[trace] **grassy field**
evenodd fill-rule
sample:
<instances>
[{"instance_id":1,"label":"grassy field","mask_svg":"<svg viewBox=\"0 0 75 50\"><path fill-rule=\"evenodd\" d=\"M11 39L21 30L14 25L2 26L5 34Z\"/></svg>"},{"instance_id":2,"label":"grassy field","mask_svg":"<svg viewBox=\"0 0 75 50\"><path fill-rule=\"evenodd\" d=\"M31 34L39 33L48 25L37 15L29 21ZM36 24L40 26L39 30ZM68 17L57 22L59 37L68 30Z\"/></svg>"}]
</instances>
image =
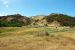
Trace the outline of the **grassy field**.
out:
<instances>
[{"instance_id":1,"label":"grassy field","mask_svg":"<svg viewBox=\"0 0 75 50\"><path fill-rule=\"evenodd\" d=\"M75 28L61 27L56 28L54 27L1 27L0 30L0 50L75 50Z\"/></svg>"}]
</instances>

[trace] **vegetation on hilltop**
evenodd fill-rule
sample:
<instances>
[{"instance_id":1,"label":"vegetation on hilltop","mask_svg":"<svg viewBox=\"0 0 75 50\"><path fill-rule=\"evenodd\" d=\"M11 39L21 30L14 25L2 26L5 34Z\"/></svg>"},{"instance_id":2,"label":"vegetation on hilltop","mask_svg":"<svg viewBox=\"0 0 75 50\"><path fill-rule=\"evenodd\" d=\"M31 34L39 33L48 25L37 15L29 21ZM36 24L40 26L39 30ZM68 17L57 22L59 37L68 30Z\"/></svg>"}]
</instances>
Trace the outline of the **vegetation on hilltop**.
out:
<instances>
[{"instance_id":1,"label":"vegetation on hilltop","mask_svg":"<svg viewBox=\"0 0 75 50\"><path fill-rule=\"evenodd\" d=\"M61 25L62 26L75 26L75 17L70 16L62 14L51 14L45 17L48 23L55 21L58 21Z\"/></svg>"},{"instance_id":2,"label":"vegetation on hilltop","mask_svg":"<svg viewBox=\"0 0 75 50\"><path fill-rule=\"evenodd\" d=\"M14 14L16 15L9 15L0 17L0 27L16 27L16 26L18 27L21 26L19 27L24 26L31 24L31 19L25 16L23 16L19 14Z\"/></svg>"},{"instance_id":3,"label":"vegetation on hilltop","mask_svg":"<svg viewBox=\"0 0 75 50\"><path fill-rule=\"evenodd\" d=\"M37 16L30 18L25 16L19 15L21 14L9 15L0 17L0 27L4 27L2 26L7 27L11 27L15 26L13 27L18 26L24 26L29 25L33 23L35 26L35 24L40 25L46 25L51 23L55 21L58 21L56 22L60 23L61 26L68 26L72 27L75 26L75 17L70 16L62 14L58 14L52 13L54 14L51 14L47 16L39 16L35 17Z\"/></svg>"}]
</instances>

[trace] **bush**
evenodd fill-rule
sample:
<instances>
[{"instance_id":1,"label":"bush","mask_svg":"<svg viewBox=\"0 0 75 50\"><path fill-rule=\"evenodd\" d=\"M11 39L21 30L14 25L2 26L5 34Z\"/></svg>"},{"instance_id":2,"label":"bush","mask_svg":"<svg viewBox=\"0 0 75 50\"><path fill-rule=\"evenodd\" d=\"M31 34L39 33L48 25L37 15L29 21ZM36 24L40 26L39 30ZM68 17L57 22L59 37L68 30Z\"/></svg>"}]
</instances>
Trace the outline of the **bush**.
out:
<instances>
[{"instance_id":1,"label":"bush","mask_svg":"<svg viewBox=\"0 0 75 50\"><path fill-rule=\"evenodd\" d=\"M41 36L41 37L45 36L49 36L49 33L46 31L42 31L38 33L37 32L37 36Z\"/></svg>"},{"instance_id":2,"label":"bush","mask_svg":"<svg viewBox=\"0 0 75 50\"><path fill-rule=\"evenodd\" d=\"M44 24L44 26L49 26L46 24Z\"/></svg>"},{"instance_id":3,"label":"bush","mask_svg":"<svg viewBox=\"0 0 75 50\"><path fill-rule=\"evenodd\" d=\"M22 25L22 23L16 22L12 22L0 21L0 27L21 27Z\"/></svg>"}]
</instances>

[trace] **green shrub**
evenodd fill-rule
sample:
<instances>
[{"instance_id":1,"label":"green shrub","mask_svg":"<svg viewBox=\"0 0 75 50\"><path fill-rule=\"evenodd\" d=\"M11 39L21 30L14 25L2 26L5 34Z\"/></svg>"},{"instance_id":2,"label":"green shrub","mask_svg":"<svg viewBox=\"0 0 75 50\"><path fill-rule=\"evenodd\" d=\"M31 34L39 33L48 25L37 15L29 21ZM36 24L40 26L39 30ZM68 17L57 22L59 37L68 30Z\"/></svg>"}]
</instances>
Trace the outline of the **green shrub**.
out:
<instances>
[{"instance_id":1,"label":"green shrub","mask_svg":"<svg viewBox=\"0 0 75 50\"><path fill-rule=\"evenodd\" d=\"M41 37L45 36L49 36L49 33L46 31L40 31L42 32L38 32L37 35L37 36L41 36Z\"/></svg>"},{"instance_id":2,"label":"green shrub","mask_svg":"<svg viewBox=\"0 0 75 50\"><path fill-rule=\"evenodd\" d=\"M4 21L0 21L0 27L21 27L22 25L22 23L18 22L10 22Z\"/></svg>"}]
</instances>

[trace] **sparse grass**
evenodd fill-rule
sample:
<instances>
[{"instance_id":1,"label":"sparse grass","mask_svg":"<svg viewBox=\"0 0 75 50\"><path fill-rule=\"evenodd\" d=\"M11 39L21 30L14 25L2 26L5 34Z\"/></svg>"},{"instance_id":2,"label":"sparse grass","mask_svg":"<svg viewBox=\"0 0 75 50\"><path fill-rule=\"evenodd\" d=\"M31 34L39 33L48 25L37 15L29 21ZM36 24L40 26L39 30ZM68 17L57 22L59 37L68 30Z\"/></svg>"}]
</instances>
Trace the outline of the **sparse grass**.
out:
<instances>
[{"instance_id":1,"label":"sparse grass","mask_svg":"<svg viewBox=\"0 0 75 50\"><path fill-rule=\"evenodd\" d=\"M56 29L57 28L43 27L36 27L38 28L34 27L8 27L4 28L0 28L0 50L75 50L75 28L71 29L72 28L67 28L69 29L63 28L63 29L60 27Z\"/></svg>"}]
</instances>

